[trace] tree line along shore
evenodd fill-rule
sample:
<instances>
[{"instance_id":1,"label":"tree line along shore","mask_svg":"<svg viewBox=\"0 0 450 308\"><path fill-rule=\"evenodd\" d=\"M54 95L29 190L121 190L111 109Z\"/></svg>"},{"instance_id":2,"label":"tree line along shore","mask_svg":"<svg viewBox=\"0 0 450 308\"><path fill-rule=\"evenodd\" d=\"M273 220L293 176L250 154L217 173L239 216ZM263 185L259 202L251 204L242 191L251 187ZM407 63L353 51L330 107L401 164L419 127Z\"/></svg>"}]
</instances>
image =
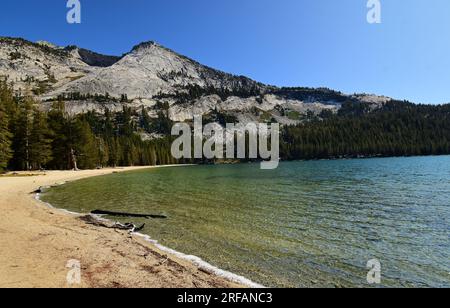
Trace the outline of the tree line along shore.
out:
<instances>
[{"instance_id":1,"label":"tree line along shore","mask_svg":"<svg viewBox=\"0 0 450 308\"><path fill-rule=\"evenodd\" d=\"M173 124L168 115L168 106L158 102L158 118L151 118L145 109L135 110L124 106L121 112L112 112L106 109L102 114L92 111L77 115L69 115L66 111L63 99L55 100L48 113L39 109L39 103L29 96L18 96L6 80L0 80L0 171L11 170L34 170L47 169L51 170L90 169L105 167L176 164L181 163L210 163L206 160L192 159L175 160L171 155L171 144L174 138L170 135ZM348 101L343 103L337 114L324 110L319 116L309 113L303 116L302 124L282 127L280 145L281 160L349 158L383 156L443 155L450 154L450 105L419 105L408 102L392 100L373 110L369 104ZM220 123L233 119L228 114L215 110L206 116L206 120ZM158 137L144 140L143 135Z\"/></svg>"}]
</instances>

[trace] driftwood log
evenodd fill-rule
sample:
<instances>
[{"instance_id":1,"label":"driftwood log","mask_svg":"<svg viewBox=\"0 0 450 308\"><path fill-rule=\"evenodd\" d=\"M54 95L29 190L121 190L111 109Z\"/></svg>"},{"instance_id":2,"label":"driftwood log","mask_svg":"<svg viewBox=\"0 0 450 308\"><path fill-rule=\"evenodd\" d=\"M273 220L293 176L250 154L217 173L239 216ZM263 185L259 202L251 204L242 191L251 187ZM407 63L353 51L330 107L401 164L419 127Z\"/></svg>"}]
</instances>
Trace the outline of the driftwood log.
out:
<instances>
[{"instance_id":1,"label":"driftwood log","mask_svg":"<svg viewBox=\"0 0 450 308\"><path fill-rule=\"evenodd\" d=\"M121 212L116 212L100 210L95 210L90 212L92 213L90 214L99 215L105 215L119 217L131 217L142 218L165 219L168 217L164 215L144 214L137 214Z\"/></svg>"},{"instance_id":2,"label":"driftwood log","mask_svg":"<svg viewBox=\"0 0 450 308\"><path fill-rule=\"evenodd\" d=\"M140 225L142 226L137 226L131 223L127 223L123 224L122 223L114 222L106 220L90 215L88 215L80 217L80 220L84 221L85 223L99 227L102 227L112 229L124 230L132 232L137 232L142 230L145 226L145 224Z\"/></svg>"}]
</instances>

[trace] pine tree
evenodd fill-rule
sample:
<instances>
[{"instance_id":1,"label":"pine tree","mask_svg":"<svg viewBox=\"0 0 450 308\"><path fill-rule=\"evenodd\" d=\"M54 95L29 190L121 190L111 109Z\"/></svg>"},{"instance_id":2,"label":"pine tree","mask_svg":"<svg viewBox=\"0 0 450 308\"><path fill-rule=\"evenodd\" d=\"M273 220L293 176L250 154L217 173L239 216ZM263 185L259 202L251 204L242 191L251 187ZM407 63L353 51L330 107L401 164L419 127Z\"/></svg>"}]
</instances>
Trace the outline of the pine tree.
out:
<instances>
[{"instance_id":1,"label":"pine tree","mask_svg":"<svg viewBox=\"0 0 450 308\"><path fill-rule=\"evenodd\" d=\"M114 137L109 140L108 146L109 152L109 156L108 165L114 167L115 167L119 166L122 159L122 149L119 141L117 137Z\"/></svg>"},{"instance_id":2,"label":"pine tree","mask_svg":"<svg viewBox=\"0 0 450 308\"><path fill-rule=\"evenodd\" d=\"M69 125L68 126L69 122L66 118L65 111L65 105L63 101L58 101L53 104L51 109L48 114L49 129L53 132L52 149L53 155L52 159L49 164L53 169L65 170L68 169L74 169L73 158L72 153L69 142L69 136L71 129Z\"/></svg>"},{"instance_id":3,"label":"pine tree","mask_svg":"<svg viewBox=\"0 0 450 308\"><path fill-rule=\"evenodd\" d=\"M73 149L75 153L76 159L76 165L83 169L91 169L96 168L99 162L99 152L97 146L97 141L94 135L90 126L87 122L76 119L73 121L72 128L72 133L70 137L71 149Z\"/></svg>"},{"instance_id":4,"label":"pine tree","mask_svg":"<svg viewBox=\"0 0 450 308\"><path fill-rule=\"evenodd\" d=\"M142 106L141 115L140 125L146 132L150 133L151 131L151 119L144 106Z\"/></svg>"},{"instance_id":5,"label":"pine tree","mask_svg":"<svg viewBox=\"0 0 450 308\"><path fill-rule=\"evenodd\" d=\"M33 121L33 107L34 101L28 97L19 103L18 111L14 120L13 141L12 146L14 154L13 156L12 165L15 170L31 170L30 154L31 148L30 138L31 136Z\"/></svg>"},{"instance_id":6,"label":"pine tree","mask_svg":"<svg viewBox=\"0 0 450 308\"><path fill-rule=\"evenodd\" d=\"M6 79L0 78L0 172L5 170L8 166L11 159L13 155L12 148L12 129L14 124L12 119L15 115L16 111L16 104L13 90L12 85L8 84Z\"/></svg>"},{"instance_id":7,"label":"pine tree","mask_svg":"<svg viewBox=\"0 0 450 308\"><path fill-rule=\"evenodd\" d=\"M108 145L103 138L99 137L96 137L96 147L98 151L97 155L98 159L98 161L97 165L102 168L108 165L109 159L109 150Z\"/></svg>"},{"instance_id":8,"label":"pine tree","mask_svg":"<svg viewBox=\"0 0 450 308\"><path fill-rule=\"evenodd\" d=\"M4 171L7 167L9 161L12 156L11 145L11 134L9 131L9 120L4 103L0 94L0 172Z\"/></svg>"},{"instance_id":9,"label":"pine tree","mask_svg":"<svg viewBox=\"0 0 450 308\"><path fill-rule=\"evenodd\" d=\"M65 112L65 106L64 102L56 102L53 106L49 114L50 129L54 132L54 138L52 143L53 157L51 164L55 169L61 169L78 170L79 167L88 169L95 168L98 161L98 154L95 137L89 124L86 120L78 117L72 117Z\"/></svg>"},{"instance_id":10,"label":"pine tree","mask_svg":"<svg viewBox=\"0 0 450 308\"><path fill-rule=\"evenodd\" d=\"M46 115L37 109L34 112L32 131L30 137L30 162L33 169L42 169L52 158L52 141L53 135L48 126L47 121Z\"/></svg>"},{"instance_id":11,"label":"pine tree","mask_svg":"<svg viewBox=\"0 0 450 308\"><path fill-rule=\"evenodd\" d=\"M134 127L132 119L132 113L131 108L123 107L123 111L121 117L122 118L121 129L120 133L124 136L131 137L134 133L135 130Z\"/></svg>"},{"instance_id":12,"label":"pine tree","mask_svg":"<svg viewBox=\"0 0 450 308\"><path fill-rule=\"evenodd\" d=\"M2 104L3 111L6 113L10 120L15 115L17 106L15 97L12 85L7 83L7 80L0 78L0 101ZM12 123L10 123L11 127Z\"/></svg>"}]
</instances>

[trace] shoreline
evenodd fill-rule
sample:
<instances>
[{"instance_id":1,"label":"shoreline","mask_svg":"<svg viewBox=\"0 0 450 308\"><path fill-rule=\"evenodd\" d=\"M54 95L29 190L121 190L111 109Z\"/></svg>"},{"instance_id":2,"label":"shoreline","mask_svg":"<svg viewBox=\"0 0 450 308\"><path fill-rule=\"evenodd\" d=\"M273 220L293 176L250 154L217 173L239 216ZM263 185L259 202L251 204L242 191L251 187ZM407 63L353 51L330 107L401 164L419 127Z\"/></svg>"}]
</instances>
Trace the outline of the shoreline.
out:
<instances>
[{"instance_id":1,"label":"shoreline","mask_svg":"<svg viewBox=\"0 0 450 308\"><path fill-rule=\"evenodd\" d=\"M50 187L90 177L106 175L121 172L170 167L177 166L145 166L143 167L111 168L98 170L74 171L20 172L12 176L0 176L0 209L4 214L4 218L0 220L0 287L112 287L227 288L263 287L241 276L230 273L213 266L197 257L186 255L159 244L149 236L138 233L130 234L126 232L90 226L79 220L80 214L57 208L38 199L40 194L35 192L41 187ZM80 260L82 284L69 285L66 278L70 269L65 266L69 260Z\"/></svg>"}]
</instances>

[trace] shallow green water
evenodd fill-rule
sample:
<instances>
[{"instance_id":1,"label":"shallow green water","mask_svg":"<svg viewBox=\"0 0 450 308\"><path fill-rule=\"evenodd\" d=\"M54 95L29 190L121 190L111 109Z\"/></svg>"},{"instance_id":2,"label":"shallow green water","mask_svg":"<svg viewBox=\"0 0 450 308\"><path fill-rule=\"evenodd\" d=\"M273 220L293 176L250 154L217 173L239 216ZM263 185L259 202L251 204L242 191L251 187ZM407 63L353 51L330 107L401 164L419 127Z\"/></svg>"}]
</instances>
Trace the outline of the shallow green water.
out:
<instances>
[{"instance_id":1,"label":"shallow green water","mask_svg":"<svg viewBox=\"0 0 450 308\"><path fill-rule=\"evenodd\" d=\"M94 209L167 214L168 220L131 220L136 223L147 222L144 232L164 245L184 253L198 256L216 266L241 275L267 286L280 286L299 287L367 286L367 260L378 258L382 265L382 286L419 286L450 287L450 157L442 157L400 158L330 161L285 162L275 171L259 170L259 164L167 168L125 173L87 179L51 189L42 199L56 206L79 212L88 212Z\"/></svg>"}]
</instances>

